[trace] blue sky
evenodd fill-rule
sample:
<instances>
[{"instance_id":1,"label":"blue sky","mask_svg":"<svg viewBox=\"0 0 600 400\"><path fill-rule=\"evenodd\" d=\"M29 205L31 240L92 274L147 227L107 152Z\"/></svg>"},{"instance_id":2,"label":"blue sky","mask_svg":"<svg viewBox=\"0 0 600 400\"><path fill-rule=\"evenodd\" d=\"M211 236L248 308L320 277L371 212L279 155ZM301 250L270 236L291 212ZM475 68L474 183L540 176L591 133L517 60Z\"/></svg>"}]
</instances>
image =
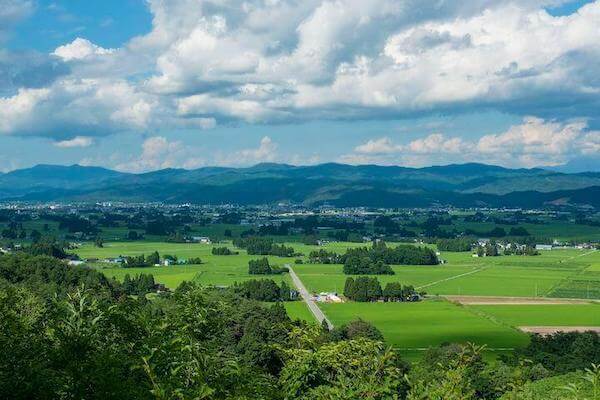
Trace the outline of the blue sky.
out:
<instances>
[{"instance_id":1,"label":"blue sky","mask_svg":"<svg viewBox=\"0 0 600 400\"><path fill-rule=\"evenodd\" d=\"M93 165L138 172L170 167L193 168L210 165L244 166L262 162L309 164L325 162L418 166L468 162L482 162L514 167L552 166L600 158L600 77L600 2L547 0L449 2L405 0L274 1L149 0L91 1L0 0L0 172L44 163Z\"/></svg>"}]
</instances>

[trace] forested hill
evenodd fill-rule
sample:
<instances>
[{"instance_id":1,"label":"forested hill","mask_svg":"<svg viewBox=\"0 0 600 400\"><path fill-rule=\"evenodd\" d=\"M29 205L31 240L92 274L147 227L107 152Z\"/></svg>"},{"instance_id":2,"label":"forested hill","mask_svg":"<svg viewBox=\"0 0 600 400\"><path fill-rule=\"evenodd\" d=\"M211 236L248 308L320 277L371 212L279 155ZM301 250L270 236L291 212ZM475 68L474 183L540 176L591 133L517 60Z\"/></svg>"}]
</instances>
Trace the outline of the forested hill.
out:
<instances>
[{"instance_id":1,"label":"forested hill","mask_svg":"<svg viewBox=\"0 0 600 400\"><path fill-rule=\"evenodd\" d=\"M539 207L551 204L562 205L587 205L600 208L600 173L584 173L570 174L540 169L510 169L484 164L466 164L418 168L366 165L357 166L330 163L312 166L294 166L282 164L260 164L247 168L208 167L193 170L167 169L139 174L124 173L97 167L40 165L30 168L0 174L0 200L53 201L146 201L206 203L268 204L282 202L302 203L312 205L327 203L338 206L423 207L434 205L512 207Z\"/></svg>"}]
</instances>

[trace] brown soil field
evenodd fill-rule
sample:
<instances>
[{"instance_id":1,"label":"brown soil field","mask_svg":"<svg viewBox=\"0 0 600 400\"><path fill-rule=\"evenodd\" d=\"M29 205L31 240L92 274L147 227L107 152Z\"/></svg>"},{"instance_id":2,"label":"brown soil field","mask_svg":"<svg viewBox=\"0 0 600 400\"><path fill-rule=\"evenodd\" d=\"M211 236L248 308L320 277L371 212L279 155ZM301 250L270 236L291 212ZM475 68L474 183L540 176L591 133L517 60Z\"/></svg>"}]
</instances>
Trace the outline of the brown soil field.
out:
<instances>
[{"instance_id":1,"label":"brown soil field","mask_svg":"<svg viewBox=\"0 0 600 400\"><path fill-rule=\"evenodd\" d=\"M557 332L581 332L592 331L600 333L600 327L578 326L520 326L519 329L524 332L529 333L536 333L542 335L549 335L553 334Z\"/></svg>"}]
</instances>

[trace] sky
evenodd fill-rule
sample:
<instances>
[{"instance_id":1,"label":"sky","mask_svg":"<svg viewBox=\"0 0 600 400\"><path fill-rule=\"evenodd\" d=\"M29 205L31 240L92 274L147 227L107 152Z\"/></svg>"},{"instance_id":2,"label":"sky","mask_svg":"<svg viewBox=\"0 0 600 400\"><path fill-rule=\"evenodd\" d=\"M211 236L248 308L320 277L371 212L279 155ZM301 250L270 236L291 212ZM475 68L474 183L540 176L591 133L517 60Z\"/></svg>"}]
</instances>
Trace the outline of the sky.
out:
<instances>
[{"instance_id":1,"label":"sky","mask_svg":"<svg viewBox=\"0 0 600 400\"><path fill-rule=\"evenodd\" d=\"M305 165L329 162L410 166L415 167L479 161L513 168L548 167L582 164L600 166L600 1L525 0L474 0L467 2L444 0L116 0L88 1L0 0L0 172L5 172L38 164L95 165L123 171L142 172L166 168L195 168L218 165L247 166L265 162Z\"/></svg>"}]
</instances>

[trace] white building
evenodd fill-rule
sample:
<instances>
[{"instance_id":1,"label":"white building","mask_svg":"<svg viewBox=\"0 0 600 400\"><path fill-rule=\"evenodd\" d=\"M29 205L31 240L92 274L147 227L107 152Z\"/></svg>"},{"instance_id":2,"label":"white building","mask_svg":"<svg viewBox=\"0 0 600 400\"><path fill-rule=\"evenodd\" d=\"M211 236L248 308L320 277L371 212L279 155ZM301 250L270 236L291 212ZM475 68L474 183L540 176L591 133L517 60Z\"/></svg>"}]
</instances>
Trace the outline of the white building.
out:
<instances>
[{"instance_id":1,"label":"white building","mask_svg":"<svg viewBox=\"0 0 600 400\"><path fill-rule=\"evenodd\" d=\"M318 302L337 303L342 303L343 301L336 293L332 293L322 292L317 296L313 299Z\"/></svg>"},{"instance_id":2,"label":"white building","mask_svg":"<svg viewBox=\"0 0 600 400\"><path fill-rule=\"evenodd\" d=\"M193 236L192 239L195 243L196 242L204 244L211 244L211 241L209 237Z\"/></svg>"}]
</instances>

